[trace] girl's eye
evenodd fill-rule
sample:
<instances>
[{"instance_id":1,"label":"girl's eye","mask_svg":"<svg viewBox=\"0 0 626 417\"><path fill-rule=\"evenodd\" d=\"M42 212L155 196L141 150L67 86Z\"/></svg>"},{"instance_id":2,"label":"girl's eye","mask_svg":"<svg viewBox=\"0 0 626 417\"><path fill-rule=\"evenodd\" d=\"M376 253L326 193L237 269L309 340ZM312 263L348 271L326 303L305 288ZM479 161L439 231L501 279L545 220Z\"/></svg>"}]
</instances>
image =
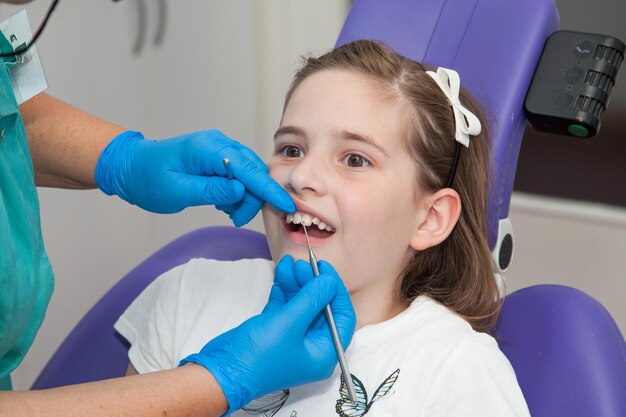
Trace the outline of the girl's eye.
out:
<instances>
[{"instance_id":1,"label":"girl's eye","mask_svg":"<svg viewBox=\"0 0 626 417\"><path fill-rule=\"evenodd\" d=\"M304 156L304 152L299 148L297 146L291 145L286 145L281 148L280 149L280 153L284 156L288 158L301 158Z\"/></svg>"},{"instance_id":2,"label":"girl's eye","mask_svg":"<svg viewBox=\"0 0 626 417\"><path fill-rule=\"evenodd\" d=\"M347 166L355 168L360 168L371 165L370 164L370 162L366 159L360 155L356 154L350 154L345 157L343 161Z\"/></svg>"}]
</instances>

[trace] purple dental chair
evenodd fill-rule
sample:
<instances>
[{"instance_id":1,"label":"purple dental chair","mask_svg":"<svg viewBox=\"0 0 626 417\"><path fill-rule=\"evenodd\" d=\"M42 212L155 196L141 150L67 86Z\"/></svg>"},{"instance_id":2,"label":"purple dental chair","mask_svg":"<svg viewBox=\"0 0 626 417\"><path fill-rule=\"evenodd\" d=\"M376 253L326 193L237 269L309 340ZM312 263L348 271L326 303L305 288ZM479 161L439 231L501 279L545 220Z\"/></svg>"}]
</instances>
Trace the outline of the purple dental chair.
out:
<instances>
[{"instance_id":1,"label":"purple dental chair","mask_svg":"<svg viewBox=\"0 0 626 417\"><path fill-rule=\"evenodd\" d=\"M483 103L489 113L494 142L495 168L495 185L490 196L489 236L495 262L500 272L509 266L512 250L512 233L508 218L510 200L522 135L526 124L523 103L546 39L558 26L558 14L553 0L355 0L337 44L365 38L381 40L405 56L428 64L453 68L459 72L464 85ZM610 315L597 301L577 290L563 286L541 285L520 290L507 296L496 331L502 349L514 366L521 387L533 416L626 416L626 343ZM265 236L257 232L229 227L207 227L185 235L159 250L118 282L88 313L65 340L34 383L33 390L122 376L128 363L126 342L113 329L113 324L126 308L150 282L162 273L197 256L224 260L246 258L270 258Z\"/></svg>"}]
</instances>

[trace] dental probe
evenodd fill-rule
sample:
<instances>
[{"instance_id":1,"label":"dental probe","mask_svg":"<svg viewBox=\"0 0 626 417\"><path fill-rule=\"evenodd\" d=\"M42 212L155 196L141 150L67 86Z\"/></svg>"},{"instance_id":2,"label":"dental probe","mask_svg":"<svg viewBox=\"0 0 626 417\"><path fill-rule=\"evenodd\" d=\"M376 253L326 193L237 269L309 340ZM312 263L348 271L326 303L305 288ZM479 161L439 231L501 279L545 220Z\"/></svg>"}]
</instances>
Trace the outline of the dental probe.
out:
<instances>
[{"instance_id":1,"label":"dental probe","mask_svg":"<svg viewBox=\"0 0 626 417\"><path fill-rule=\"evenodd\" d=\"M344 353L330 306L328 304L325 308L324 312L330 328L339 363L345 384L347 388L349 398L352 403L356 402L356 393L353 384L352 378L348 368ZM317 263L317 259L313 252L308 237L308 235L305 224L301 224L304 231L309 253L309 258L313 271L314 276L316 277L320 275L319 269Z\"/></svg>"},{"instance_id":2,"label":"dental probe","mask_svg":"<svg viewBox=\"0 0 626 417\"><path fill-rule=\"evenodd\" d=\"M233 179L232 167L228 158L224 158L223 161L223 163L225 167L227 175L227 178L231 180Z\"/></svg>"}]
</instances>

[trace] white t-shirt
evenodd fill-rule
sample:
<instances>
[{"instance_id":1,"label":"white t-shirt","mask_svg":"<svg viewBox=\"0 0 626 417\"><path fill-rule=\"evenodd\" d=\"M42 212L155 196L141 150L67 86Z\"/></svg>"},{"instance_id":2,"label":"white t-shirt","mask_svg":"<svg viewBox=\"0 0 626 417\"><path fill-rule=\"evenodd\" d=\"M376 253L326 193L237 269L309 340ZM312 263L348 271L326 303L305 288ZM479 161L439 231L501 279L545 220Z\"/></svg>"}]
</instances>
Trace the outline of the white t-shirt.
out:
<instances>
[{"instance_id":1,"label":"white t-shirt","mask_svg":"<svg viewBox=\"0 0 626 417\"><path fill-rule=\"evenodd\" d=\"M390 320L361 328L355 334L345 356L354 378L359 401L353 405L346 400L346 390L341 388L339 366L330 379L262 397L233 414L237 416L256 415L298 417L424 416L433 417L475 416L486 417L530 416L512 367L491 336L474 331L466 321L428 297L420 296L404 311ZM269 260L255 259L229 262L203 259L194 259L167 272L154 281L131 305L115 324L115 328L132 344L128 355L139 374L176 367L181 359L200 350L207 341L236 326L248 318L261 312L266 303L273 280L274 264Z\"/></svg>"}]
</instances>

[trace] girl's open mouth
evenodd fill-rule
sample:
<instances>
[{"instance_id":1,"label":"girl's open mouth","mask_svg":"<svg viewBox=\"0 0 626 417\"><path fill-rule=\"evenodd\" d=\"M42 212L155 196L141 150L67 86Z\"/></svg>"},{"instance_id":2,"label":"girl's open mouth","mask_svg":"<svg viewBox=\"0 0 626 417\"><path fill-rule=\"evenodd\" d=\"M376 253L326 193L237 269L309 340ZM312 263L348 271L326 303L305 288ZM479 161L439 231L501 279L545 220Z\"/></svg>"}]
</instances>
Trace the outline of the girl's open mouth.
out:
<instances>
[{"instance_id":1,"label":"girl's open mouth","mask_svg":"<svg viewBox=\"0 0 626 417\"><path fill-rule=\"evenodd\" d=\"M335 229L331 226L326 224L318 218L307 213L299 212L284 215L281 219L287 231L293 233L300 233L304 235L302 225L306 225L309 236L313 238L323 239L331 236L335 233Z\"/></svg>"}]
</instances>

